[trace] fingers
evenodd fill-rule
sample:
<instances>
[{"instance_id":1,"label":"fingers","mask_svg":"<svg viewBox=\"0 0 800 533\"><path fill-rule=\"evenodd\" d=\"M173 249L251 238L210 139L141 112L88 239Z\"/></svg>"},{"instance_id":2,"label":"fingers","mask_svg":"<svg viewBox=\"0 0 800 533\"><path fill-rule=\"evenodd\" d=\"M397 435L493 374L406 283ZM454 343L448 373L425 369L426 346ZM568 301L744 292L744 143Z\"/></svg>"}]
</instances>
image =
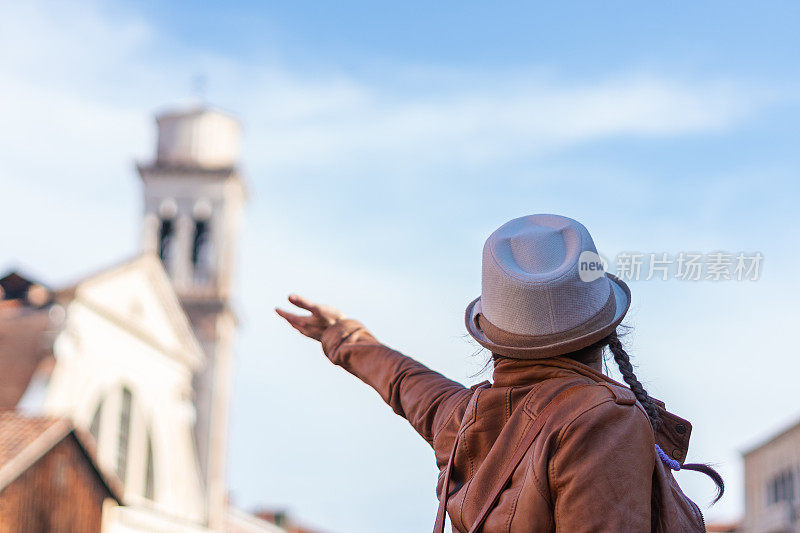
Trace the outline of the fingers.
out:
<instances>
[{"instance_id":1,"label":"fingers","mask_svg":"<svg viewBox=\"0 0 800 533\"><path fill-rule=\"evenodd\" d=\"M306 316L302 316L291 313L279 308L275 308L275 312L280 316L286 320L290 325L299 331L304 334L308 327L308 322L310 317Z\"/></svg>"},{"instance_id":2,"label":"fingers","mask_svg":"<svg viewBox=\"0 0 800 533\"><path fill-rule=\"evenodd\" d=\"M312 316L327 323L329 325L333 324L336 320L344 319L345 315L339 310L327 305L316 304L307 299L296 294L292 294L288 298L290 302L299 307L307 310L311 312Z\"/></svg>"},{"instance_id":3,"label":"fingers","mask_svg":"<svg viewBox=\"0 0 800 533\"><path fill-rule=\"evenodd\" d=\"M298 324L302 322L306 317L289 312L279 308L275 308L276 313L280 316L285 319L289 322L293 324L297 323Z\"/></svg>"},{"instance_id":4,"label":"fingers","mask_svg":"<svg viewBox=\"0 0 800 533\"><path fill-rule=\"evenodd\" d=\"M320 314L320 309L318 305L296 294L291 294L288 298L291 303L301 308L310 311L312 314L316 315Z\"/></svg>"},{"instance_id":5,"label":"fingers","mask_svg":"<svg viewBox=\"0 0 800 533\"><path fill-rule=\"evenodd\" d=\"M278 308L275 309L276 313L283 318L296 329L305 335L315 339L319 340L325 329L331 326L344 317L343 313L329 306L316 304L296 294L292 294L287 298L291 303L300 308L310 311L312 315L300 315Z\"/></svg>"},{"instance_id":6,"label":"fingers","mask_svg":"<svg viewBox=\"0 0 800 533\"><path fill-rule=\"evenodd\" d=\"M318 324L314 323L314 319L310 316L301 316L276 308L275 310L277 314L285 319L292 327L305 336L319 341L321 338L325 328Z\"/></svg>"}]
</instances>

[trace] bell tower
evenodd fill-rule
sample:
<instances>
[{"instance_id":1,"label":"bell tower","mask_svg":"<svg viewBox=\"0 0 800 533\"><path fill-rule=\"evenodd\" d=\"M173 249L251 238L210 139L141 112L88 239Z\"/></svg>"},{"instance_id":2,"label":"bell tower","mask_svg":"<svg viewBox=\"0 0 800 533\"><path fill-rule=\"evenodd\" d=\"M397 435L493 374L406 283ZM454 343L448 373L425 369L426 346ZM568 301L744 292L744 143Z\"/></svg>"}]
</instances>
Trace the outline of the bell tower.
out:
<instances>
[{"instance_id":1,"label":"bell tower","mask_svg":"<svg viewBox=\"0 0 800 533\"><path fill-rule=\"evenodd\" d=\"M143 183L144 207L142 242L143 251L160 257L206 354L205 366L194 376L194 402L196 410L195 438L202 477L205 482L208 525L215 530L221 528L226 502L226 477L225 473L229 407L232 381L232 347L237 325L230 301L236 249L245 198L245 189L239 173L240 124L233 116L212 108L203 106L182 110L168 111L157 116L158 137L156 158L150 163L136 165Z\"/></svg>"}]
</instances>

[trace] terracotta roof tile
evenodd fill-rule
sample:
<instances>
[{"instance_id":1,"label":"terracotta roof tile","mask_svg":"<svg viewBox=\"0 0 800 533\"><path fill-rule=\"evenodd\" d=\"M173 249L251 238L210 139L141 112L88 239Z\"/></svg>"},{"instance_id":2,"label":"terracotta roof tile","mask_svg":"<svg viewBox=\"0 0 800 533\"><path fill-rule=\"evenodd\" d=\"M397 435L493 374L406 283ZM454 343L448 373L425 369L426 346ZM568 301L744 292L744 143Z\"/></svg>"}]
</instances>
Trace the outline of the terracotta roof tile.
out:
<instances>
[{"instance_id":1,"label":"terracotta roof tile","mask_svg":"<svg viewBox=\"0 0 800 533\"><path fill-rule=\"evenodd\" d=\"M123 490L120 481L112 474L103 472L95 462L96 453L93 438L74 428L70 420L65 417L30 417L13 410L0 411L0 491L62 440L72 435L96 474L108 489L110 493L118 502L122 501Z\"/></svg>"},{"instance_id":2,"label":"terracotta roof tile","mask_svg":"<svg viewBox=\"0 0 800 533\"><path fill-rule=\"evenodd\" d=\"M64 420L53 417L25 417L14 411L0 411L0 469L32 443L47 430L56 424Z\"/></svg>"}]
</instances>

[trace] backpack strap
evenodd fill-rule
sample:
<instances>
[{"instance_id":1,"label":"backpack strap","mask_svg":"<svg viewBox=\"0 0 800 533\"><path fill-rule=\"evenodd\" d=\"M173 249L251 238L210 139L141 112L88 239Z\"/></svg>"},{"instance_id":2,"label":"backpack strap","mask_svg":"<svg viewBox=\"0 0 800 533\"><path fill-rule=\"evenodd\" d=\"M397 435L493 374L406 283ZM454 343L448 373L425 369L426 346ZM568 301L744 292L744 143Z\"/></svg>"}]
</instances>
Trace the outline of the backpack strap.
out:
<instances>
[{"instance_id":1,"label":"backpack strap","mask_svg":"<svg viewBox=\"0 0 800 533\"><path fill-rule=\"evenodd\" d=\"M442 495L440 499L440 504L437 511L437 515L434 527L434 533L444 533L444 529L446 508L446 504L448 497L449 485L453 466L454 458L461 434L463 433L465 420L462 420L462 424L457 433L450 454L445 472L442 490ZM485 388L490 387L490 383L487 381L473 387L473 394L465 410L465 415L469 414L472 410L473 405L477 402L477 398L480 391Z\"/></svg>"},{"instance_id":2,"label":"backpack strap","mask_svg":"<svg viewBox=\"0 0 800 533\"><path fill-rule=\"evenodd\" d=\"M507 485L516 469L540 432L544 424L556 410L560 406L579 389L594 385L574 385L563 391L553 398L536 417L514 453L504 465L496 484L489 493L485 504L468 533L476 533L480 528ZM456 437L446 470L440 501L433 533L444 533L444 521L449 494L449 483L456 449L461 432L460 430Z\"/></svg>"}]
</instances>

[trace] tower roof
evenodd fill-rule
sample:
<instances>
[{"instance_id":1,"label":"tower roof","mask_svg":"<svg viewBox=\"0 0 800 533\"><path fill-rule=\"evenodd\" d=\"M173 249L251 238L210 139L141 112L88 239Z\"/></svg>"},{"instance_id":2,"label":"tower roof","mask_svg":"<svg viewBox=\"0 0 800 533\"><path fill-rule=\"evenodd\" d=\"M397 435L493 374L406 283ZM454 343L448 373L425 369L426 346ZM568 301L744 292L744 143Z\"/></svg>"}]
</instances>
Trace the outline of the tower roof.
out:
<instances>
[{"instance_id":1,"label":"tower roof","mask_svg":"<svg viewBox=\"0 0 800 533\"><path fill-rule=\"evenodd\" d=\"M195 106L167 110L157 115L158 138L155 162L152 166L158 168L185 168L209 171L235 168L238 163L240 152L241 126L238 120L232 114L207 106Z\"/></svg>"}]
</instances>

